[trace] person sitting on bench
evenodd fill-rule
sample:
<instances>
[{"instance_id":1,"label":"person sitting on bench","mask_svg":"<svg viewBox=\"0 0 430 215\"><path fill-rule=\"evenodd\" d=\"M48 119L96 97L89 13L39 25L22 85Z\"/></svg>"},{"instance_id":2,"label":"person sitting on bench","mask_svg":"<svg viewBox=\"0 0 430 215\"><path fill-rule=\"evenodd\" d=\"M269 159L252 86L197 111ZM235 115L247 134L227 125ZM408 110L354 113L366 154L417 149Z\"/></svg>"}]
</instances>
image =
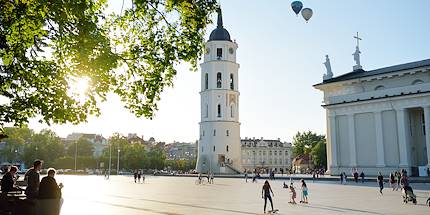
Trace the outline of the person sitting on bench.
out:
<instances>
[{"instance_id":1,"label":"person sitting on bench","mask_svg":"<svg viewBox=\"0 0 430 215\"><path fill-rule=\"evenodd\" d=\"M61 190L63 186L61 183L58 185L54 177L56 173L56 169L50 168L48 170L48 175L43 178L42 179L40 183L39 192L39 198L42 199L57 199L61 198Z\"/></svg>"},{"instance_id":2,"label":"person sitting on bench","mask_svg":"<svg viewBox=\"0 0 430 215\"><path fill-rule=\"evenodd\" d=\"M14 191L22 191L19 187L15 186L15 180L16 182L15 176L18 169L16 166L11 166L9 171L7 171L5 175L3 177L1 183L1 189L2 193L6 193Z\"/></svg>"}]
</instances>

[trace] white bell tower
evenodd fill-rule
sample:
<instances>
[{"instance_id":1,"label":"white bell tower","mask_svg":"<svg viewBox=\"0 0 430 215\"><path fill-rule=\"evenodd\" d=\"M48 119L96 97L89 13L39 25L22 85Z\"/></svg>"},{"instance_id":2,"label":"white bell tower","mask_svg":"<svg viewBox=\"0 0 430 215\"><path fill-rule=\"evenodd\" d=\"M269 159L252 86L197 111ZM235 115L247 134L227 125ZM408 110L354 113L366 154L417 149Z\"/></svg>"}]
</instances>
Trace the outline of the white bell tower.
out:
<instances>
[{"instance_id":1,"label":"white bell tower","mask_svg":"<svg viewBox=\"0 0 430 215\"><path fill-rule=\"evenodd\" d=\"M241 152L240 133L239 110L238 72L239 66L236 62L236 51L238 47L237 43L231 41L229 33L223 26L221 9L218 9L218 13L217 28L213 30L208 41L205 46L205 50L204 61L201 65L201 111L200 134L198 148L197 171L203 173L238 173L242 172L241 161Z\"/></svg>"}]
</instances>

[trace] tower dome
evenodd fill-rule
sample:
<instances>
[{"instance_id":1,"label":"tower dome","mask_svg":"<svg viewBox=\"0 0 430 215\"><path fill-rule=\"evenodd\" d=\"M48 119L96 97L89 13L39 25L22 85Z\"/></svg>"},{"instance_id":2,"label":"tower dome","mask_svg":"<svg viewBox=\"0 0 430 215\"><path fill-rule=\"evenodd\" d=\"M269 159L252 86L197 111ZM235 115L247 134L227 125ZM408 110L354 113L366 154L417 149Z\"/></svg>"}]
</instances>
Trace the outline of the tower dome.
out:
<instances>
[{"instance_id":1,"label":"tower dome","mask_svg":"<svg viewBox=\"0 0 430 215\"><path fill-rule=\"evenodd\" d=\"M218 15L217 24L217 28L212 31L209 38L209 41L231 41L229 32L223 27L223 25L221 9L218 9L217 11Z\"/></svg>"}]
</instances>

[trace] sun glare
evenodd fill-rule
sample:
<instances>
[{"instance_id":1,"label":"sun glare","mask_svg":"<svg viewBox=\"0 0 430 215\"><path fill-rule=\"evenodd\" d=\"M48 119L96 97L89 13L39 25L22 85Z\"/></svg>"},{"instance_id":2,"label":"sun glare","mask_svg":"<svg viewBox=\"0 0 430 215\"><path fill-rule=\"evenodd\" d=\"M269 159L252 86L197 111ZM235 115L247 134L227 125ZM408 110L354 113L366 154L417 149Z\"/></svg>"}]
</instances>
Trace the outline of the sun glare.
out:
<instances>
[{"instance_id":1,"label":"sun glare","mask_svg":"<svg viewBox=\"0 0 430 215\"><path fill-rule=\"evenodd\" d=\"M74 77L76 78L72 78L69 82L69 92L70 96L72 96L76 98L80 101L82 102L85 101L88 88L89 88L90 80L88 77Z\"/></svg>"}]
</instances>

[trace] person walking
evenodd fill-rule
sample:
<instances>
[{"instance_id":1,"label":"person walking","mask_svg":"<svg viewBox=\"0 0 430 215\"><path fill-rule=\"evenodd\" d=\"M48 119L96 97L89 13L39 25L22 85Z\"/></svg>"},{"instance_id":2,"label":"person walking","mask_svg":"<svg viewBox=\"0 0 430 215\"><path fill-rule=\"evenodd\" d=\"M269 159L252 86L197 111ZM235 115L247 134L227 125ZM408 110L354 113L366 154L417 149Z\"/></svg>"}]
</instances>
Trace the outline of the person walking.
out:
<instances>
[{"instance_id":1,"label":"person walking","mask_svg":"<svg viewBox=\"0 0 430 215\"><path fill-rule=\"evenodd\" d=\"M210 176L210 184L213 184L214 182L214 173L211 173Z\"/></svg>"},{"instance_id":2,"label":"person walking","mask_svg":"<svg viewBox=\"0 0 430 215\"><path fill-rule=\"evenodd\" d=\"M137 173L138 183L140 183L142 175L141 171L139 170Z\"/></svg>"},{"instance_id":3,"label":"person walking","mask_svg":"<svg viewBox=\"0 0 430 215\"><path fill-rule=\"evenodd\" d=\"M137 176L138 174L136 169L134 172L134 182L137 183Z\"/></svg>"},{"instance_id":4,"label":"person walking","mask_svg":"<svg viewBox=\"0 0 430 215\"><path fill-rule=\"evenodd\" d=\"M316 170L312 171L312 180L314 183L315 180Z\"/></svg>"},{"instance_id":5,"label":"person walking","mask_svg":"<svg viewBox=\"0 0 430 215\"><path fill-rule=\"evenodd\" d=\"M357 170L356 169L353 173L353 175L355 183L358 183L358 179L359 175Z\"/></svg>"},{"instance_id":6,"label":"person walking","mask_svg":"<svg viewBox=\"0 0 430 215\"><path fill-rule=\"evenodd\" d=\"M25 192L26 195L28 199L32 199L37 197L38 195L39 188L40 182L40 176L39 172L41 169L43 164L41 160L37 160L33 162L33 167L28 170L25 174L25 181L27 182L27 186Z\"/></svg>"},{"instance_id":7,"label":"person walking","mask_svg":"<svg viewBox=\"0 0 430 215\"><path fill-rule=\"evenodd\" d=\"M264 213L266 213L267 198L268 199L269 199L271 205L272 211L274 210L272 198L273 195L274 198L274 194L268 181L269 180L266 180L262 188L262 192L261 193L264 200ZM270 192L272 195L271 197Z\"/></svg>"},{"instance_id":8,"label":"person walking","mask_svg":"<svg viewBox=\"0 0 430 215\"><path fill-rule=\"evenodd\" d=\"M304 203L307 204L308 202L308 189L306 184L304 180L305 179L301 179L301 183L302 195L302 201L301 199L300 203Z\"/></svg>"},{"instance_id":9,"label":"person walking","mask_svg":"<svg viewBox=\"0 0 430 215\"><path fill-rule=\"evenodd\" d=\"M340 175L340 181L342 185L343 183L343 175L344 177L343 173L343 171Z\"/></svg>"},{"instance_id":10,"label":"person walking","mask_svg":"<svg viewBox=\"0 0 430 215\"><path fill-rule=\"evenodd\" d=\"M244 175L246 183L247 183L248 177L248 175L246 171L245 171Z\"/></svg>"},{"instance_id":11,"label":"person walking","mask_svg":"<svg viewBox=\"0 0 430 215\"><path fill-rule=\"evenodd\" d=\"M389 178L390 176L390 186L392 189L394 191L396 187L395 173L391 172Z\"/></svg>"},{"instance_id":12,"label":"person walking","mask_svg":"<svg viewBox=\"0 0 430 215\"><path fill-rule=\"evenodd\" d=\"M377 173L379 174L377 178L377 182L379 186L381 195L383 195L382 191L384 187L384 179L381 173L382 172Z\"/></svg>"},{"instance_id":13,"label":"person walking","mask_svg":"<svg viewBox=\"0 0 430 215\"><path fill-rule=\"evenodd\" d=\"M360 173L361 181L363 184L365 180L365 175L363 171Z\"/></svg>"}]
</instances>

